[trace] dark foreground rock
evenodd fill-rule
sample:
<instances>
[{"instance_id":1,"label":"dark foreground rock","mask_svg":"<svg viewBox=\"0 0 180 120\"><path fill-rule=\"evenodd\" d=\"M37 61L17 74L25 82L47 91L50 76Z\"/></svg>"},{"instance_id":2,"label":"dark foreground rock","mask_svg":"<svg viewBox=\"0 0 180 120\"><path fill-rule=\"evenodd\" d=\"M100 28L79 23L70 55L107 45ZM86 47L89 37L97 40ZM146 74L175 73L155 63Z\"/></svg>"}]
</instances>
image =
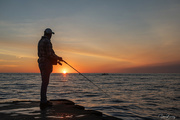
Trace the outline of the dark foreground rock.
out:
<instances>
[{"instance_id":1,"label":"dark foreground rock","mask_svg":"<svg viewBox=\"0 0 180 120\"><path fill-rule=\"evenodd\" d=\"M43 120L122 120L117 118L105 115L104 115L100 112L92 110L85 110L85 108L84 107L79 105L75 105L75 103L69 100L60 99L58 100L51 100L51 101L53 104L53 106L45 109L43 110L40 109L38 101L16 101L12 102L0 103L0 120Z\"/></svg>"}]
</instances>

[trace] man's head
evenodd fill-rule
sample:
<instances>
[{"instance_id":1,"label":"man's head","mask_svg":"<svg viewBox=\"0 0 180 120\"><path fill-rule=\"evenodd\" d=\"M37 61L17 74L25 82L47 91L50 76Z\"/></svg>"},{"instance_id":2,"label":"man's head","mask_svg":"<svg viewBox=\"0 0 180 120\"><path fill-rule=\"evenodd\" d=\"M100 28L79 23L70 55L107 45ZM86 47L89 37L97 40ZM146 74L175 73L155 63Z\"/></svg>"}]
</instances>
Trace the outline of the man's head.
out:
<instances>
[{"instance_id":1,"label":"man's head","mask_svg":"<svg viewBox=\"0 0 180 120\"><path fill-rule=\"evenodd\" d=\"M50 28L46 28L48 29L45 29L44 34L44 36L49 37L47 38L51 39L52 34L56 34L53 32L52 31Z\"/></svg>"}]
</instances>

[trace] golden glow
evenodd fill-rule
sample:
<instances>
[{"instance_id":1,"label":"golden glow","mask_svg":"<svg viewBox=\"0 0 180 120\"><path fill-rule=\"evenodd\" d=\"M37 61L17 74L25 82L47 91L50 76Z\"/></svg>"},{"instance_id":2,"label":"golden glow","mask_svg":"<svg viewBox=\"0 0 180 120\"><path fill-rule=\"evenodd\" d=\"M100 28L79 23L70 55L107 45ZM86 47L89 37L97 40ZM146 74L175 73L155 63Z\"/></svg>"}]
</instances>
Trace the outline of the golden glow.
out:
<instances>
[{"instance_id":1,"label":"golden glow","mask_svg":"<svg viewBox=\"0 0 180 120\"><path fill-rule=\"evenodd\" d=\"M68 73L64 70L63 73L64 74Z\"/></svg>"},{"instance_id":2,"label":"golden glow","mask_svg":"<svg viewBox=\"0 0 180 120\"><path fill-rule=\"evenodd\" d=\"M111 1L103 3L103 6L93 5L93 10L89 9L85 9L85 11L72 14L77 12L73 11L68 14L66 12L66 7L59 7L59 3L54 3L55 6L52 7L51 11L58 15L52 18L46 14L43 14L49 19L43 20L32 17L33 23L25 22L16 22L19 21L27 21L20 16L26 16L25 11L21 14L14 16L14 9L22 5L24 1L22 2L14 2L12 5L11 2L3 2L2 9L6 9L8 7L11 11L1 12L0 27L0 31L5 31L0 33L0 73L8 72L9 73L40 73L37 60L38 59L37 52L37 44L43 34L43 32L46 27L42 25L52 26L50 27L56 34L52 36L52 43L55 53L68 63L62 62L62 65L53 65L53 73L61 73L65 76L64 71L67 73L78 73L73 68L77 69L81 73L128 73L133 71L137 73L140 68L143 71L152 69L156 66L157 71L161 72L166 70L163 66L168 66L167 70L173 69L172 71L179 69L180 57L179 52L180 50L179 43L180 45L179 34L180 29L179 24L179 13L180 7L178 6L179 2L164 2L169 8L162 7L160 2L153 2L153 9L148 9L144 7L150 3L144 2L145 6L139 6L139 4L134 4L133 8L129 7L129 10L126 10L127 3L123 2L121 3L126 7L114 7L114 3L116 5L122 4L118 1L112 3ZM36 9L44 6L35 6L32 2L31 6L36 8L29 11L31 15L34 13ZM141 12L137 11L131 12L135 9L139 9L140 8L145 11ZM135 14L141 17L141 19L133 19ZM110 11L103 10L107 4L110 10ZM68 4L68 8L74 8L73 4ZM127 16L121 19L122 14ZM26 10L24 6L21 11ZM94 14L87 15L89 12ZM5 17L8 13L8 19ZM52 20L54 24L46 24L48 23L52 23ZM59 13L60 10L65 12ZM102 12L101 16L97 15ZM62 24L58 24L60 20ZM62 5L67 4L62 2ZM38 13L41 14L42 10ZM110 14L115 13L117 14Z\"/></svg>"}]
</instances>

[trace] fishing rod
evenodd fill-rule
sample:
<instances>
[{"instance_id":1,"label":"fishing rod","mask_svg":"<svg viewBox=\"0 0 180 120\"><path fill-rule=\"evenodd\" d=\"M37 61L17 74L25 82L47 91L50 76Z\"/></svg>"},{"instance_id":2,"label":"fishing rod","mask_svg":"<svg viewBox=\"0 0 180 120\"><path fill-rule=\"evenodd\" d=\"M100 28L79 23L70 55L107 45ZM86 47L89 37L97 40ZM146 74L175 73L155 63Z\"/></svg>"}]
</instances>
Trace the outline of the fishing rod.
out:
<instances>
[{"instance_id":1,"label":"fishing rod","mask_svg":"<svg viewBox=\"0 0 180 120\"><path fill-rule=\"evenodd\" d=\"M63 60L64 61L61 61L65 63L77 72L82 76L85 78L87 79L85 80L87 80L93 84L95 86L107 96L110 97L110 95L109 95L103 90L93 82L81 73L76 69L70 65L70 64ZM58 63L59 63L59 62L58 61Z\"/></svg>"},{"instance_id":2,"label":"fishing rod","mask_svg":"<svg viewBox=\"0 0 180 120\"><path fill-rule=\"evenodd\" d=\"M63 60L61 61L65 63L77 72L85 78L87 79L85 80L88 80L90 82L95 86L107 96L105 97L111 98L109 99L113 100L109 94L108 94L102 89L89 79L81 73L76 69L73 67L68 63L65 61ZM111 106L110 106L112 109L109 109L113 112L117 112L113 109L116 109L115 107ZM57 62L61 65L62 65L59 61Z\"/></svg>"}]
</instances>

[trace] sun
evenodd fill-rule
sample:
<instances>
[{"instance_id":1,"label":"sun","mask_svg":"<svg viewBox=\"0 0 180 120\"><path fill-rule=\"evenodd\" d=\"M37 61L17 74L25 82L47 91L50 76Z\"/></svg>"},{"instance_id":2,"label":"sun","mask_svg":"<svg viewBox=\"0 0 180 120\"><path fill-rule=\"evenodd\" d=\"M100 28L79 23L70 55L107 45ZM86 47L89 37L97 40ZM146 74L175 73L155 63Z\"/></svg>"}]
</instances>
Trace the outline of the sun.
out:
<instances>
[{"instance_id":1,"label":"sun","mask_svg":"<svg viewBox=\"0 0 180 120\"><path fill-rule=\"evenodd\" d=\"M63 73L66 74L67 73L64 69Z\"/></svg>"}]
</instances>

